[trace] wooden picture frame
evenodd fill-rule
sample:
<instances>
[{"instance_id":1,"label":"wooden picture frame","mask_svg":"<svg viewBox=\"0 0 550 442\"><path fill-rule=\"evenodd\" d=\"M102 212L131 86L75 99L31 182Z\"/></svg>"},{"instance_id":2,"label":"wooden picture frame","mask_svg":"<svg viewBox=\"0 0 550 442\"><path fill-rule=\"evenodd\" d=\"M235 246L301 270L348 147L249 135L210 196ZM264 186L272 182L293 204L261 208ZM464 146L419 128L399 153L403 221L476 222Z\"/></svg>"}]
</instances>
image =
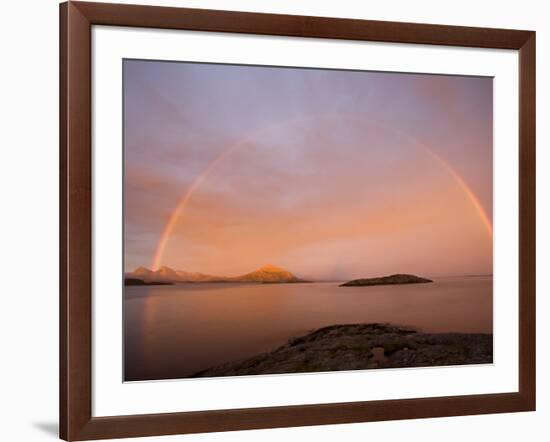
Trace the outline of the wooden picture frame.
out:
<instances>
[{"instance_id":1,"label":"wooden picture frame","mask_svg":"<svg viewBox=\"0 0 550 442\"><path fill-rule=\"evenodd\" d=\"M535 409L535 32L525 31L285 15L97 3L69 2L60 5L60 437L66 440L84 440L328 424L527 411ZM92 417L92 273L91 90L91 29L93 25L104 25L271 35L507 49L519 51L519 257L519 391L508 393L341 403L106 417Z\"/></svg>"}]
</instances>

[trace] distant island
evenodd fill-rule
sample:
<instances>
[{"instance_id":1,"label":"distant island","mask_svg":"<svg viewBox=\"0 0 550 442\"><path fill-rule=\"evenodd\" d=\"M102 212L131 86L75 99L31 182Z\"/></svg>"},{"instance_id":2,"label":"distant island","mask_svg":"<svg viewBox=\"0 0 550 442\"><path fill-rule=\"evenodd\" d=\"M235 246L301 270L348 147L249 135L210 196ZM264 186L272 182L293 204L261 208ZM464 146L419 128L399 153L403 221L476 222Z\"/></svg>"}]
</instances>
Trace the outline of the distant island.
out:
<instances>
[{"instance_id":1,"label":"distant island","mask_svg":"<svg viewBox=\"0 0 550 442\"><path fill-rule=\"evenodd\" d=\"M176 270L166 266L162 266L157 271L141 266L132 271L125 274L125 285L129 286L136 285L161 285L179 283L251 283L274 284L301 283L312 282L300 278L283 268L268 264L254 271L234 277L213 275L197 272L190 272L182 270ZM383 285L411 284L420 283L432 283L432 280L409 274L395 274L387 276L370 278L355 279L339 285L341 287L349 287Z\"/></svg>"},{"instance_id":2,"label":"distant island","mask_svg":"<svg viewBox=\"0 0 550 442\"><path fill-rule=\"evenodd\" d=\"M305 335L293 338L277 349L242 360L228 363L202 370L190 377L207 377L336 371L349 370L477 364L487 364L493 362L493 334L467 333L421 333L413 329L395 326L390 324L370 323L372 324L349 324L328 326L313 331Z\"/></svg>"},{"instance_id":3,"label":"distant island","mask_svg":"<svg viewBox=\"0 0 550 442\"><path fill-rule=\"evenodd\" d=\"M371 278L361 279L355 279L347 282L340 285L340 287L350 287L364 286L385 285L407 284L424 283L429 283L433 282L432 280L408 274L395 274L387 276Z\"/></svg>"},{"instance_id":4,"label":"distant island","mask_svg":"<svg viewBox=\"0 0 550 442\"><path fill-rule=\"evenodd\" d=\"M146 283L175 283L192 282L196 283L207 282L221 282L252 283L291 283L310 282L299 278L290 272L282 268L270 264L262 267L254 271L234 277L210 275L196 272L189 272L181 270L175 270L168 267L164 266L155 271L144 267L139 267L132 272L125 274L126 279L131 279L140 280ZM143 284L125 284L128 285L145 285Z\"/></svg>"},{"instance_id":5,"label":"distant island","mask_svg":"<svg viewBox=\"0 0 550 442\"><path fill-rule=\"evenodd\" d=\"M135 278L125 278L124 281L124 285L127 286L136 286L163 285L170 285L174 284L172 282L152 281L146 281L141 279Z\"/></svg>"}]
</instances>

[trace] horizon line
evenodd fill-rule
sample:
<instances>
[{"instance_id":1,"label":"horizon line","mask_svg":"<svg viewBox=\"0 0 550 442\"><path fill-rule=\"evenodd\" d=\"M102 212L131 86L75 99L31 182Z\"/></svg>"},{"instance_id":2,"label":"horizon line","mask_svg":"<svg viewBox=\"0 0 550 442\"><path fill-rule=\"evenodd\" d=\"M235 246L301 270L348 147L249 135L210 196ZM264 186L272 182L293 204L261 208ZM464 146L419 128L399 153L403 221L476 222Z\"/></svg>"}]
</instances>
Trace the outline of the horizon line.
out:
<instances>
[{"instance_id":1,"label":"horizon line","mask_svg":"<svg viewBox=\"0 0 550 442\"><path fill-rule=\"evenodd\" d=\"M282 270L290 273L297 277L304 278L311 282L340 282L344 280L349 280L350 278L337 279L335 278L322 278L318 279L300 275L280 266L271 264L264 264L264 265L257 267L253 270L240 274L234 276L237 277L249 273L259 271L269 266L278 268ZM163 268L178 272L197 273L209 276L224 277L232 277L207 273L200 271L194 271L184 270L164 265L159 268L160 269L155 270L144 265L139 265L133 270L124 270L124 275L131 274L137 270L143 268L151 272L157 272ZM493 272L489 273L482 272L480 273L475 272L473 273L450 274L436 275L427 273L422 275L427 277L434 278L470 277L494 276ZM396 274L413 274L415 273L399 272L386 272L384 276L388 276ZM381 277L379 276L369 276L351 277L351 279L356 279L377 277Z\"/></svg>"}]
</instances>

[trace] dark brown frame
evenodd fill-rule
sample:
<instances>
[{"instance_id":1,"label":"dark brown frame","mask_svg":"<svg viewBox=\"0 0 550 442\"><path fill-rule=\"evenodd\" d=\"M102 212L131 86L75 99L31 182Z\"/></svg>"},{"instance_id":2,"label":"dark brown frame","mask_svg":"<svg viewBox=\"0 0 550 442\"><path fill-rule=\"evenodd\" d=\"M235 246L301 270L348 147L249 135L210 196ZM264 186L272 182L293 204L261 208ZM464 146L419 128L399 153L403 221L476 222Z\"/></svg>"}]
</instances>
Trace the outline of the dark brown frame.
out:
<instances>
[{"instance_id":1,"label":"dark brown frame","mask_svg":"<svg viewBox=\"0 0 550 442\"><path fill-rule=\"evenodd\" d=\"M525 31L330 18L98 3L68 2L60 5L60 437L66 440L81 440L328 424L525 411L535 410L535 90L535 32ZM519 392L445 397L306 405L107 417L92 417L91 266L91 197L91 25L107 25L341 39L508 49L519 51L519 239L520 252L519 273Z\"/></svg>"}]
</instances>

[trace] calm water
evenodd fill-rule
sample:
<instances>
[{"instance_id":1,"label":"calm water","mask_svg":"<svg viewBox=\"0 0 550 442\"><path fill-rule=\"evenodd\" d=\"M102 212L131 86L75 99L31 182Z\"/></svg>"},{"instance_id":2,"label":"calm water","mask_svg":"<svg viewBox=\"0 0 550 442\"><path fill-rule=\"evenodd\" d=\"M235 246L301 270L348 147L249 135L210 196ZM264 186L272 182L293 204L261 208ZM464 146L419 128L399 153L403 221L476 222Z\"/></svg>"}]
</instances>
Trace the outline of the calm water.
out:
<instances>
[{"instance_id":1,"label":"calm water","mask_svg":"<svg viewBox=\"0 0 550 442\"><path fill-rule=\"evenodd\" d=\"M365 322L388 322L398 325L412 326L426 332L492 332L492 277L438 278L431 284L361 287L338 287L338 283L289 284L233 284L207 283L125 288L125 380L181 378L211 366L244 358L273 349L286 342L289 337L303 334L318 327L335 324Z\"/></svg>"}]
</instances>

